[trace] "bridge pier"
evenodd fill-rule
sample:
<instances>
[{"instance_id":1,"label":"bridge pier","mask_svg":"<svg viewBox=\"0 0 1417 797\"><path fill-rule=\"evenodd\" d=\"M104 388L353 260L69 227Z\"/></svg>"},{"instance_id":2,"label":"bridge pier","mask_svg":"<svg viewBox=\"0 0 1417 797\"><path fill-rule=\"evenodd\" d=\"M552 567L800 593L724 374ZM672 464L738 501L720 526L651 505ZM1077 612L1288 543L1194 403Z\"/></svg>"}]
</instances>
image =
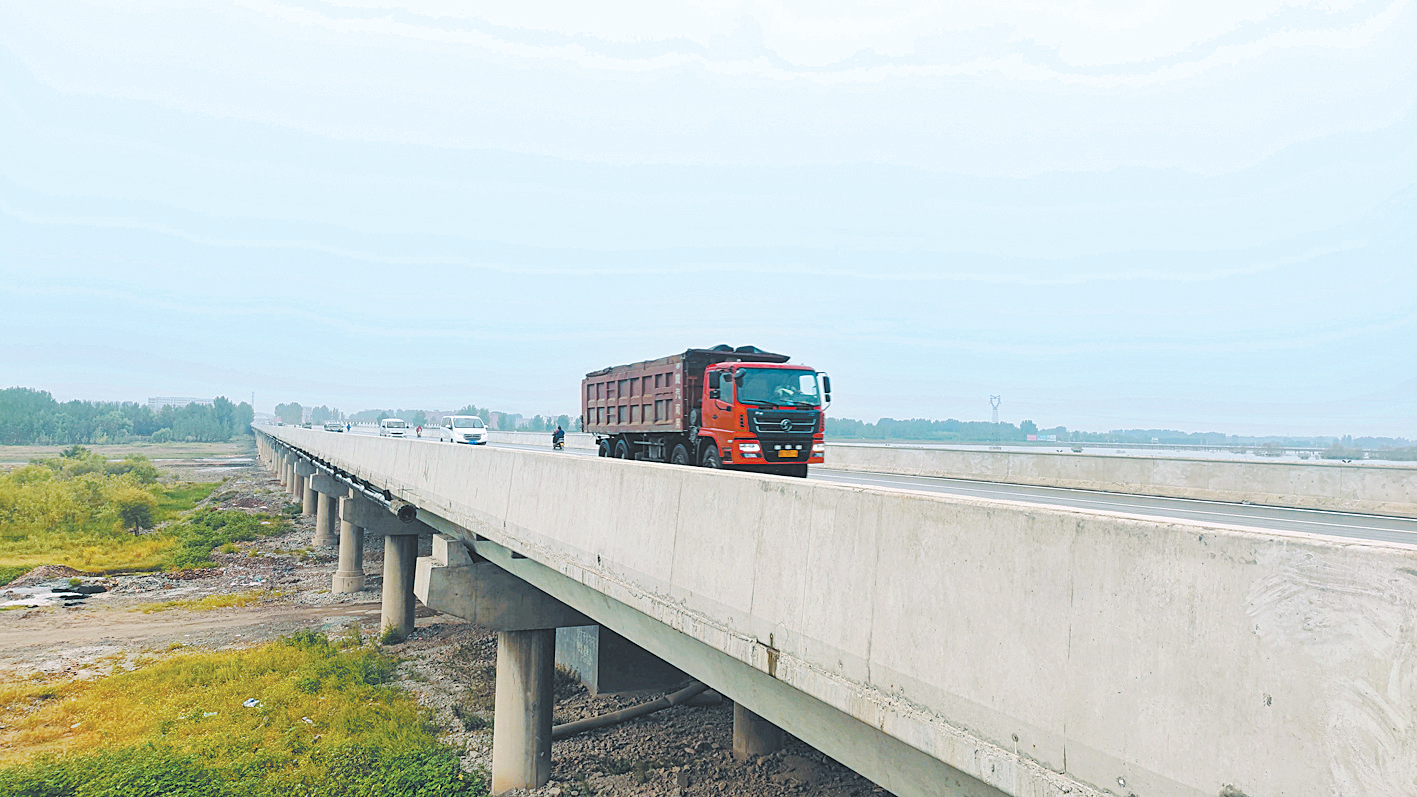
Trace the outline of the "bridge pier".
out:
<instances>
[{"instance_id":1,"label":"bridge pier","mask_svg":"<svg viewBox=\"0 0 1417 797\"><path fill-rule=\"evenodd\" d=\"M414 613L415 607L414 580L417 563L418 535L428 528L419 521L404 522L382 505L352 492L347 499L339 502L339 519L350 527L350 545L341 545L341 565L335 576L336 583L355 575L362 587L362 550L356 559L353 536L357 530L366 530L372 534L384 536L385 551L381 600L381 629L405 638L414 628ZM351 583L356 579L348 579L345 584Z\"/></svg>"},{"instance_id":2,"label":"bridge pier","mask_svg":"<svg viewBox=\"0 0 1417 797\"><path fill-rule=\"evenodd\" d=\"M784 748L784 732L777 726L754 713L735 701L732 746L734 757L741 761L757 756L769 754Z\"/></svg>"},{"instance_id":3,"label":"bridge pier","mask_svg":"<svg viewBox=\"0 0 1417 797\"><path fill-rule=\"evenodd\" d=\"M381 614L381 629L387 630L392 629L399 637L406 637L414 628L414 613L415 607L414 584L418 538L416 534L385 535L385 552L383 576Z\"/></svg>"},{"instance_id":4,"label":"bridge pier","mask_svg":"<svg viewBox=\"0 0 1417 797\"><path fill-rule=\"evenodd\" d=\"M310 476L309 487L316 497L316 520L313 544L319 547L331 547L338 543L337 528L340 521L338 511L338 501L349 494L349 487L324 470L318 470Z\"/></svg>"},{"instance_id":5,"label":"bridge pier","mask_svg":"<svg viewBox=\"0 0 1417 797\"><path fill-rule=\"evenodd\" d=\"M499 794L513 788L536 788L547 783L550 774L553 691L557 627L584 626L591 622L585 615L491 562L473 555L461 540L435 532L430 556L418 559L415 593L430 607L492 629L498 632L492 771L492 794Z\"/></svg>"},{"instance_id":6,"label":"bridge pier","mask_svg":"<svg viewBox=\"0 0 1417 797\"><path fill-rule=\"evenodd\" d=\"M537 788L549 780L551 769L551 746L555 636L554 628L522 631L498 631L491 791L494 795L518 788Z\"/></svg>"},{"instance_id":7,"label":"bridge pier","mask_svg":"<svg viewBox=\"0 0 1417 797\"><path fill-rule=\"evenodd\" d=\"M343 594L357 592L364 589L366 578L363 568L364 538L365 528L341 519L339 538L339 565L333 577L331 590L333 594ZM339 513L343 519L343 503L356 499L343 496L339 501Z\"/></svg>"}]
</instances>

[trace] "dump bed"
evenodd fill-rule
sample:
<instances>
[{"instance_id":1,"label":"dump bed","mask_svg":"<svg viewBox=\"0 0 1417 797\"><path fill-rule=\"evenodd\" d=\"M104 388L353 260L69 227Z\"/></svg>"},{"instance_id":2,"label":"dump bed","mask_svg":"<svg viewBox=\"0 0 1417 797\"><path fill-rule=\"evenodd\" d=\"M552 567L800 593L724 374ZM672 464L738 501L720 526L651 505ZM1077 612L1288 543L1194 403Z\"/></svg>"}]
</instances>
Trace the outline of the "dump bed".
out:
<instances>
[{"instance_id":1,"label":"dump bed","mask_svg":"<svg viewBox=\"0 0 1417 797\"><path fill-rule=\"evenodd\" d=\"M582 415L584 431L604 435L628 433L683 432L688 430L690 413L698 408L701 401L705 367L713 363L730 361L784 363L789 357L748 347L737 350L723 346L712 349L693 349L663 358L607 368L587 374L582 384Z\"/></svg>"}]
</instances>

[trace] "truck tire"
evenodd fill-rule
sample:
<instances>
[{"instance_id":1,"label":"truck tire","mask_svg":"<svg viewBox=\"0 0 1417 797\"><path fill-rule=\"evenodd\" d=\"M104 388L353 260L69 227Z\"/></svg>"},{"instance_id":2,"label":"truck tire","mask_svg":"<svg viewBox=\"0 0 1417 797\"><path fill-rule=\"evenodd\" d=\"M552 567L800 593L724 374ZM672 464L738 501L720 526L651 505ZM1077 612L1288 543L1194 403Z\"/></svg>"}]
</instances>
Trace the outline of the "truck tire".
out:
<instances>
[{"instance_id":1,"label":"truck tire","mask_svg":"<svg viewBox=\"0 0 1417 797\"><path fill-rule=\"evenodd\" d=\"M608 458L610 455L610 448L607 440L602 440L598 442L597 449L597 456L603 458Z\"/></svg>"},{"instance_id":2,"label":"truck tire","mask_svg":"<svg viewBox=\"0 0 1417 797\"><path fill-rule=\"evenodd\" d=\"M630 451L630 447L624 439L616 440L614 448L614 458L625 460L633 459Z\"/></svg>"},{"instance_id":3,"label":"truck tire","mask_svg":"<svg viewBox=\"0 0 1417 797\"><path fill-rule=\"evenodd\" d=\"M716 445L710 444L706 449L703 455L701 462L702 467L716 469L721 468L721 460Z\"/></svg>"},{"instance_id":4,"label":"truck tire","mask_svg":"<svg viewBox=\"0 0 1417 797\"><path fill-rule=\"evenodd\" d=\"M688 449L684 444L681 443L674 446L669 460L671 464L685 466L692 464L691 458Z\"/></svg>"}]
</instances>

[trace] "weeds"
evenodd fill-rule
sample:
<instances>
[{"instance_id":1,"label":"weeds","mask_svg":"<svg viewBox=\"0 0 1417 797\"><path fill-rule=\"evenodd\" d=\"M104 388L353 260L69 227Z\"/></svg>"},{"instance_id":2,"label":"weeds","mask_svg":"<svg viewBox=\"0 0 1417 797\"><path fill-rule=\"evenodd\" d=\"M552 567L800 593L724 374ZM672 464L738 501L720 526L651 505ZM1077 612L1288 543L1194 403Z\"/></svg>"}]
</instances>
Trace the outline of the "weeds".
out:
<instances>
[{"instance_id":1,"label":"weeds","mask_svg":"<svg viewBox=\"0 0 1417 797\"><path fill-rule=\"evenodd\" d=\"M206 596L201 598L172 600L155 603L142 604L129 610L148 614L175 609L199 611L241 607L282 597L289 593L266 589L257 589L238 593L223 594Z\"/></svg>"},{"instance_id":2,"label":"weeds","mask_svg":"<svg viewBox=\"0 0 1417 797\"><path fill-rule=\"evenodd\" d=\"M352 643L357 631L332 641L317 631L304 631L260 648L212 653L180 653L133 671L97 680L56 685L31 682L0 684L0 794L32 797L80 797L121 794L185 797L273 797L293 794L323 797L351 794L385 797L397 795L478 795L487 793L482 773L463 774L455 751L439 743L426 711L388 685L396 660L371 645Z\"/></svg>"}]
</instances>

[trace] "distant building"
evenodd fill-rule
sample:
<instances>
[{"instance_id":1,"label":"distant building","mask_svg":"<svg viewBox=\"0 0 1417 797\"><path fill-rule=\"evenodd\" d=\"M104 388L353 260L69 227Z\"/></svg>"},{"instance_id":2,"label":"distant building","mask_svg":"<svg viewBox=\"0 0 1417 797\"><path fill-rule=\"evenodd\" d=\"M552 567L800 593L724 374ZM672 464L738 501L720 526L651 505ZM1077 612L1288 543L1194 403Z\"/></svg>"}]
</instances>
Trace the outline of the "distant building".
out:
<instances>
[{"instance_id":1,"label":"distant building","mask_svg":"<svg viewBox=\"0 0 1417 797\"><path fill-rule=\"evenodd\" d=\"M191 404L195 404L205 406L214 406L214 399L208 399L185 397L150 397L148 400L148 406L151 412L159 412L162 408L170 406L177 408L181 408Z\"/></svg>"}]
</instances>

